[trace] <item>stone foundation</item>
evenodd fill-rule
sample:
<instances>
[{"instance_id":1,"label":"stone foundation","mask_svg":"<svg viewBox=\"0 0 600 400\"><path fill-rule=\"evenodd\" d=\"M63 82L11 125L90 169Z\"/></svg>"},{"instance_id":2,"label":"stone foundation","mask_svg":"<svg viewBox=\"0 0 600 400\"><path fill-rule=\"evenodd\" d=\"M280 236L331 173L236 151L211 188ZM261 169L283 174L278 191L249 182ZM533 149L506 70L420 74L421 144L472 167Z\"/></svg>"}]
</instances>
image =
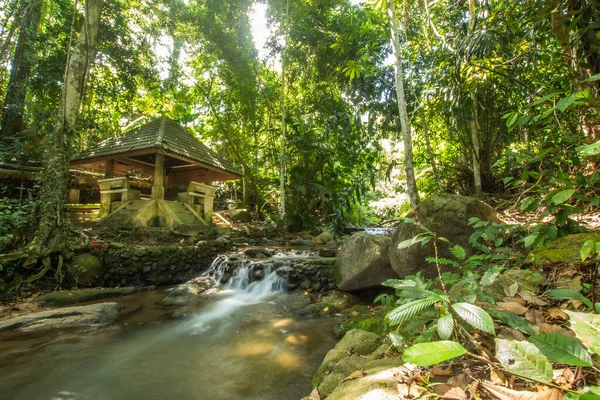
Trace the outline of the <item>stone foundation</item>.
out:
<instances>
[{"instance_id":1,"label":"stone foundation","mask_svg":"<svg viewBox=\"0 0 600 400\"><path fill-rule=\"evenodd\" d=\"M118 286L163 285L182 283L197 276L208 269L217 255L228 250L228 246L218 241L208 241L194 245L166 246L162 247L154 246L129 246L119 243L111 243L108 248L96 253L101 260L104 268L104 274L98 278L96 285L110 287Z\"/></svg>"}]
</instances>

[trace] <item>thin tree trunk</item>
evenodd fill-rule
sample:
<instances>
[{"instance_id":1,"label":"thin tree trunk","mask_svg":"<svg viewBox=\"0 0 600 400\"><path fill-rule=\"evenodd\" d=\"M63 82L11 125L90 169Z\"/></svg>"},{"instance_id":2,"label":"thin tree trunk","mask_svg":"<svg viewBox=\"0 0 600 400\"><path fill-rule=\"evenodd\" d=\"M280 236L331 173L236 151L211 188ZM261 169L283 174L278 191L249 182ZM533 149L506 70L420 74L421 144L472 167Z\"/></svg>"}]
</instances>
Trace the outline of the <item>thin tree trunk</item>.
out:
<instances>
[{"instance_id":1,"label":"thin tree trunk","mask_svg":"<svg viewBox=\"0 0 600 400\"><path fill-rule=\"evenodd\" d=\"M23 121L29 76L35 56L34 51L34 46L41 17L44 4L44 0L33 0L25 3L25 7L15 52L12 62L12 66L5 98L0 133L0 139L5 138L14 137L23 130Z\"/></svg>"},{"instance_id":2,"label":"thin tree trunk","mask_svg":"<svg viewBox=\"0 0 600 400\"><path fill-rule=\"evenodd\" d=\"M433 173L440 192L444 192L443 187L439 173L437 167L434 154L431 146L430 141L427 123L423 109L421 107L420 112L423 125L423 132L427 150L429 161L432 168Z\"/></svg>"},{"instance_id":3,"label":"thin tree trunk","mask_svg":"<svg viewBox=\"0 0 600 400\"><path fill-rule=\"evenodd\" d=\"M82 28L71 48L67 61L65 75L65 80L58 121L52 133L49 156L42 183L38 225L35 236L30 247L30 253L31 257L26 264L32 264L41 258L45 259L45 266L49 263L48 257L55 253L69 254L68 223L64 215L64 206L66 202L69 184L69 168L71 140L74 132L79 114L81 103L84 97L88 72L95 52L95 48L100 22L103 0L87 0L85 4L85 16Z\"/></svg>"},{"instance_id":4,"label":"thin tree trunk","mask_svg":"<svg viewBox=\"0 0 600 400\"><path fill-rule=\"evenodd\" d=\"M478 130L477 126L478 116L477 108L478 106L475 88L472 86L470 89L470 94L473 105L472 117L470 121L470 127L472 143L473 157L472 161L473 165L473 170L475 193L482 193L481 169L480 152L480 144Z\"/></svg>"},{"instance_id":5,"label":"thin tree trunk","mask_svg":"<svg viewBox=\"0 0 600 400\"><path fill-rule=\"evenodd\" d=\"M281 96L280 100L281 106L281 134L280 157L280 216L282 221L285 217L286 212L285 208L286 204L285 197L285 177L286 173L285 166L286 136L286 119L285 96L285 69L286 65L285 61L285 45L281 52ZM287 45L287 22L289 11L289 0L286 3L286 13L284 23L284 29L285 41Z\"/></svg>"},{"instance_id":6,"label":"thin tree trunk","mask_svg":"<svg viewBox=\"0 0 600 400\"><path fill-rule=\"evenodd\" d=\"M395 59L395 67L396 91L402 132L404 145L405 159L405 166L407 178L407 190L409 195L411 207L414 208L419 204L419 197L414 170L411 137L411 128L410 121L408 117L404 88L403 70L401 57L396 14L395 5L392 0L387 0L387 7L390 19L391 38Z\"/></svg>"}]
</instances>

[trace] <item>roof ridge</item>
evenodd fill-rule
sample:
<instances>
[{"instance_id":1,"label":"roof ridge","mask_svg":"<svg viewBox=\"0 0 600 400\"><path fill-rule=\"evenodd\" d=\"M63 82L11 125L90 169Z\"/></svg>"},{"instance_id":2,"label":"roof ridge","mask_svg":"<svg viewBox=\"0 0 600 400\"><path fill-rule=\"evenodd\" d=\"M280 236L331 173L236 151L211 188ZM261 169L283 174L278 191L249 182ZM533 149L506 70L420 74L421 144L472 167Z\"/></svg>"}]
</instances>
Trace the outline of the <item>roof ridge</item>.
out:
<instances>
[{"instance_id":1,"label":"roof ridge","mask_svg":"<svg viewBox=\"0 0 600 400\"><path fill-rule=\"evenodd\" d=\"M155 146L161 148L163 144L163 140L165 131L165 127L167 119L169 119L165 116L162 116L161 119L157 137L156 139Z\"/></svg>"}]
</instances>

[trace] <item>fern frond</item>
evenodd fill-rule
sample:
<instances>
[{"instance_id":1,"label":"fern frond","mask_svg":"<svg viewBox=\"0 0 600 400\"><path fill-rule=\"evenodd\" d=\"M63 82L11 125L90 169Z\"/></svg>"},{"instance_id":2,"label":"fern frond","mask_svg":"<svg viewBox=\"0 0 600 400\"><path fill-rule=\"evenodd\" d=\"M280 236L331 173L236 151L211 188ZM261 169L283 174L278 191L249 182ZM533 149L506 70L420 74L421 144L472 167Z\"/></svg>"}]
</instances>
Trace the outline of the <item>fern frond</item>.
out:
<instances>
[{"instance_id":1,"label":"fern frond","mask_svg":"<svg viewBox=\"0 0 600 400\"><path fill-rule=\"evenodd\" d=\"M439 302L442 300L437 294L431 291L417 287L405 287L400 290L400 296L405 298L412 299L437 298Z\"/></svg>"},{"instance_id":2,"label":"fern frond","mask_svg":"<svg viewBox=\"0 0 600 400\"><path fill-rule=\"evenodd\" d=\"M451 247L450 246L450 251L456 258L460 260L464 260L466 257L466 253L465 249L461 246L460 245L456 245Z\"/></svg>"}]
</instances>

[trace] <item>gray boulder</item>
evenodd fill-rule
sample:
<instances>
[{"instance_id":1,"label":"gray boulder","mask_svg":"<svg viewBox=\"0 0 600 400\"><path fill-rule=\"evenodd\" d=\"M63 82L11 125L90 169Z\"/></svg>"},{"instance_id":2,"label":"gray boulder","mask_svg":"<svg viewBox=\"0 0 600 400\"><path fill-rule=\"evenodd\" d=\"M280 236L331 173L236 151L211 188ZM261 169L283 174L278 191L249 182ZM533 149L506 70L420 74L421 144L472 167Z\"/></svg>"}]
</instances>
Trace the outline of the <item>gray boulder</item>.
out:
<instances>
[{"instance_id":1,"label":"gray boulder","mask_svg":"<svg viewBox=\"0 0 600 400\"><path fill-rule=\"evenodd\" d=\"M468 219L476 217L484 221L499 222L492 208L488 205L474 198L448 194L437 194L422 202L409 216L431 231L436 232L437 236L447 238L451 244L438 242L439 257L454 258L449 251L450 246L459 245L465 248L468 257L475 252L468 240L474 231L473 227L468 225ZM391 265L399 277L416 274L420 270L425 277L432 278L437 276L435 266L424 260L435 255L432 242L424 246L417 244L407 248L398 249L398 245L402 242L411 238L422 232L415 224L401 224L392 238L389 254ZM449 270L450 266L444 269Z\"/></svg>"},{"instance_id":2,"label":"gray boulder","mask_svg":"<svg viewBox=\"0 0 600 400\"><path fill-rule=\"evenodd\" d=\"M100 326L109 324L113 322L117 319L122 308L120 304L113 302L107 302L83 306L79 306L62 308L39 312L13 318L0 322L0 332L5 331L34 332L62 328L82 326Z\"/></svg>"},{"instance_id":3,"label":"gray boulder","mask_svg":"<svg viewBox=\"0 0 600 400\"><path fill-rule=\"evenodd\" d=\"M161 302L166 305L185 305L203 300L203 299L200 295L213 286L213 282L207 278L198 278L198 279L181 284L172 289L166 297Z\"/></svg>"},{"instance_id":4,"label":"gray boulder","mask_svg":"<svg viewBox=\"0 0 600 400\"><path fill-rule=\"evenodd\" d=\"M337 285L339 289L348 291L364 289L374 287L379 285L385 280L398 277L389 263L388 251L391 241L390 237L369 234L365 233L356 233L345 242L338 256L334 265L334 273L336 277Z\"/></svg>"},{"instance_id":5,"label":"gray boulder","mask_svg":"<svg viewBox=\"0 0 600 400\"><path fill-rule=\"evenodd\" d=\"M251 215L247 210L239 209L232 211L232 212L230 217L232 221L236 222L247 223L251 222Z\"/></svg>"}]
</instances>

